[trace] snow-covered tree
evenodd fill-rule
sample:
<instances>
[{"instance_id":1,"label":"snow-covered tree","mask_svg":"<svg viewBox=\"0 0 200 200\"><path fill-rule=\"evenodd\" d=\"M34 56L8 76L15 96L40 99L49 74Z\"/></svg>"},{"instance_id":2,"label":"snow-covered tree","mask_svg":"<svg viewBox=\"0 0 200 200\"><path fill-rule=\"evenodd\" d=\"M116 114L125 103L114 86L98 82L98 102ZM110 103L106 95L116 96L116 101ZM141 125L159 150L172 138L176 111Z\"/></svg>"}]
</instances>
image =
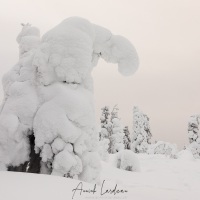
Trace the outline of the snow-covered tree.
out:
<instances>
[{"instance_id":1,"label":"snow-covered tree","mask_svg":"<svg viewBox=\"0 0 200 200\"><path fill-rule=\"evenodd\" d=\"M124 135L120 121L120 119L118 117L118 109L117 105L115 105L112 110L111 115L110 122L111 122L108 126L108 130L111 134L109 140L110 138L109 148L108 152L110 153L114 153L118 152L123 149L124 149L123 139Z\"/></svg>"},{"instance_id":2,"label":"snow-covered tree","mask_svg":"<svg viewBox=\"0 0 200 200\"><path fill-rule=\"evenodd\" d=\"M124 134L123 140L124 142L124 149L131 149L131 140L130 133L128 129L128 126L125 126L123 130Z\"/></svg>"},{"instance_id":3,"label":"snow-covered tree","mask_svg":"<svg viewBox=\"0 0 200 200\"><path fill-rule=\"evenodd\" d=\"M188 125L189 142L190 143L194 142L195 141L199 138L199 129L200 119L200 115L194 115L190 117Z\"/></svg>"},{"instance_id":4,"label":"snow-covered tree","mask_svg":"<svg viewBox=\"0 0 200 200\"><path fill-rule=\"evenodd\" d=\"M37 162L41 171L44 171L56 175L77 178L84 181L93 182L98 181L101 168L100 161L97 151L98 141L98 134L96 130L93 94L93 81L91 75L91 71L101 57L108 62L118 63L118 69L121 74L126 75L134 74L138 67L138 57L134 48L128 40L121 36L115 36L109 30L91 23L83 18L73 17L65 20L49 31L40 39L38 29L29 25L24 25L21 32L17 38L19 45L20 54L19 61L3 78L4 100L1 106L0 119L0 168L19 167L27 162L27 166L22 168L22 172L32 168L30 162L36 154L40 156L41 162ZM31 134L33 139L28 139Z\"/></svg>"},{"instance_id":5,"label":"snow-covered tree","mask_svg":"<svg viewBox=\"0 0 200 200\"><path fill-rule=\"evenodd\" d=\"M193 156L196 158L200 158L200 132L199 128L200 120L200 115L194 115L190 117L188 125L189 142L190 143L188 147L192 152Z\"/></svg>"},{"instance_id":6,"label":"snow-covered tree","mask_svg":"<svg viewBox=\"0 0 200 200\"><path fill-rule=\"evenodd\" d=\"M133 132L132 147L131 147L134 152L139 153L143 153L147 152L147 150L150 143L151 145L151 139L152 135L150 130L149 119L147 115L143 114L143 112L139 110L139 108L135 106L134 105L133 112Z\"/></svg>"},{"instance_id":7,"label":"snow-covered tree","mask_svg":"<svg viewBox=\"0 0 200 200\"><path fill-rule=\"evenodd\" d=\"M178 149L177 150L177 146L176 144L172 144L167 142L161 141L156 142L155 144L151 144L149 147L147 152L150 154L162 154L172 158L176 158L177 151Z\"/></svg>"},{"instance_id":8,"label":"snow-covered tree","mask_svg":"<svg viewBox=\"0 0 200 200\"><path fill-rule=\"evenodd\" d=\"M99 134L99 139L100 141L104 139L105 138L109 138L108 126L109 120L109 114L110 116L109 107L107 106L104 107L100 110L102 110L102 114L100 119L101 123L101 130Z\"/></svg>"},{"instance_id":9,"label":"snow-covered tree","mask_svg":"<svg viewBox=\"0 0 200 200\"><path fill-rule=\"evenodd\" d=\"M123 144L123 138L124 134L120 123L120 119L118 117L118 112L119 108L115 105L112 110L110 114L109 109L109 107L107 106L103 107L102 110L102 115L100 119L101 121L100 144L100 155L106 155L106 152L111 153L115 153L122 149L124 149ZM102 149L105 148L107 149ZM108 143L108 147L107 145Z\"/></svg>"},{"instance_id":10,"label":"snow-covered tree","mask_svg":"<svg viewBox=\"0 0 200 200\"><path fill-rule=\"evenodd\" d=\"M106 106L101 109L102 110L102 114L100 119L101 123L101 130L99 134L99 149L98 151L100 156L103 161L107 161L108 157L108 151L110 140L110 133L108 131L108 124L110 123L109 121L110 111L109 113L109 108L110 107Z\"/></svg>"},{"instance_id":11,"label":"snow-covered tree","mask_svg":"<svg viewBox=\"0 0 200 200\"><path fill-rule=\"evenodd\" d=\"M38 172L38 167L33 165L40 162L40 158L35 154L34 149L34 136L32 136L33 132L33 121L34 117L39 105L39 98L37 92L35 66L31 65L36 51L40 43L40 32L37 28L27 24L22 26L22 30L18 36L17 41L19 45L19 60L17 64L7 73L3 77L2 81L4 92L4 99L1 106L0 117L0 161L1 165L4 165L6 169L10 170L19 171L25 171Z\"/></svg>"}]
</instances>

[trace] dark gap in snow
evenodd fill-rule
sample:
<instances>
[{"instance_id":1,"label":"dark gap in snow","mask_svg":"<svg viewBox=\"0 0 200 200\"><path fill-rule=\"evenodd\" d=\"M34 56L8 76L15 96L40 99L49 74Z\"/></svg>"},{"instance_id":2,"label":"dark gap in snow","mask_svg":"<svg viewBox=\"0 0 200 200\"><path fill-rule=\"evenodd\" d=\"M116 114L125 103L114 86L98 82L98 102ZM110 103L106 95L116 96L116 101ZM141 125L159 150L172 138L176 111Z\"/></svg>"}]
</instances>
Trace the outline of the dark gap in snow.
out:
<instances>
[{"instance_id":1,"label":"dark gap in snow","mask_svg":"<svg viewBox=\"0 0 200 200\"><path fill-rule=\"evenodd\" d=\"M30 145L30 152L29 156L30 160L18 166L8 166L8 171L22 172L35 173L40 173L40 163L41 159L39 154L36 154L34 149L35 147L35 138L33 134L29 135L28 137Z\"/></svg>"},{"instance_id":2,"label":"dark gap in snow","mask_svg":"<svg viewBox=\"0 0 200 200\"><path fill-rule=\"evenodd\" d=\"M27 172L32 173L40 173L40 165L41 159L40 154L36 154L34 149L35 147L35 138L34 134L30 134L32 135L29 135L30 148L31 152L30 150L30 156L29 154L30 158L29 165Z\"/></svg>"}]
</instances>

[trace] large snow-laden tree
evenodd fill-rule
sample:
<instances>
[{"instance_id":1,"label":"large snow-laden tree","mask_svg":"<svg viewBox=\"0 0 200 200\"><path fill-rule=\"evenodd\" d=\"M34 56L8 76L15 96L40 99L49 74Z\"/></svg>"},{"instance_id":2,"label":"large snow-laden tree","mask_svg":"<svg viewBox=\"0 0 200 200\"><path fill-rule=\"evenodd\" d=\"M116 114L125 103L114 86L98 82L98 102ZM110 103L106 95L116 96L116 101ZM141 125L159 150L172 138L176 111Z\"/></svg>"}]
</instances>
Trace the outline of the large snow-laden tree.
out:
<instances>
[{"instance_id":1,"label":"large snow-laden tree","mask_svg":"<svg viewBox=\"0 0 200 200\"><path fill-rule=\"evenodd\" d=\"M140 111L138 107L134 106L133 111L133 136L131 148L134 152L139 153L146 153L148 149L149 144L151 144L151 139L152 135L150 130L149 119L147 115L146 115L141 111Z\"/></svg>"},{"instance_id":2,"label":"large snow-laden tree","mask_svg":"<svg viewBox=\"0 0 200 200\"><path fill-rule=\"evenodd\" d=\"M109 30L91 23L83 18L73 17L65 20L45 34L40 41L38 29L27 24L23 28L17 39L19 44L20 54L19 62L3 77L4 96L4 100L1 107L0 120L0 160L2 168L6 169L10 166L15 167L25 163L29 163L23 171L30 169L30 161L33 155L33 145L36 154L40 155L41 159L42 172L50 173L56 175L70 177L90 182L97 182L99 177L100 169L100 160L97 153L97 147L98 135L95 125L95 120L93 94L93 81L91 76L91 72L94 66L96 66L100 57L108 62L117 63L119 72L123 75L131 75L138 69L138 57L135 49L129 41L121 36L113 35ZM33 142L29 143L31 135Z\"/></svg>"},{"instance_id":3,"label":"large snow-laden tree","mask_svg":"<svg viewBox=\"0 0 200 200\"><path fill-rule=\"evenodd\" d=\"M188 125L189 142L189 146L188 147L192 152L193 156L196 158L200 158L200 133L199 129L200 119L200 115L194 115L190 117Z\"/></svg>"}]
</instances>

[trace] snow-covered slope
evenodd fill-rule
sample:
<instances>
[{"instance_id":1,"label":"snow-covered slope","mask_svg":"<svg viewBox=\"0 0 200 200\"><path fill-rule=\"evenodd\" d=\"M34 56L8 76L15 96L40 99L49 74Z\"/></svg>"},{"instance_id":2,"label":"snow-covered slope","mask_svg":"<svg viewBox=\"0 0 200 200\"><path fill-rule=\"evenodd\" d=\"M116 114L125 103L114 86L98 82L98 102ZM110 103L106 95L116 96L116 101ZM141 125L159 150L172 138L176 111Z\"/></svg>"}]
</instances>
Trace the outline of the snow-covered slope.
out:
<instances>
[{"instance_id":1,"label":"snow-covered slope","mask_svg":"<svg viewBox=\"0 0 200 200\"><path fill-rule=\"evenodd\" d=\"M139 200L200 200L200 160L182 159L171 159L161 155L148 155L140 154L138 156L141 166L141 172L133 172L125 171L112 167L113 158L112 154L108 163L102 161L102 166L101 181L105 180L102 190L102 194L108 189L113 190L117 184L117 189L127 190L127 193L119 194L107 194L101 195L101 189L102 185L97 186L95 194L82 192L81 196L79 191L76 192L73 199L116 199ZM29 174L6 172L0 172L0 199L5 200L23 200L27 199L31 200L36 199L61 200L72 199L73 194L72 190L76 188L81 181L71 179L45 175ZM83 182L83 189L88 190L93 190L95 184L90 184Z\"/></svg>"}]
</instances>

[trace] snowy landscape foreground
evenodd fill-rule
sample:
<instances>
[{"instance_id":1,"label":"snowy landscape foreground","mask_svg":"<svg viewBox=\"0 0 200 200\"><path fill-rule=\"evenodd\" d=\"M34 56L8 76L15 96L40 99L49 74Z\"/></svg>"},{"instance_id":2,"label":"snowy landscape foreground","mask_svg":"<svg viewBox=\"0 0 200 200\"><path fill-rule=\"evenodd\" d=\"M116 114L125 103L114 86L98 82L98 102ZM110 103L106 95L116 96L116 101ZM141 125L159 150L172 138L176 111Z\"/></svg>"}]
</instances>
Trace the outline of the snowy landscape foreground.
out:
<instances>
[{"instance_id":1,"label":"snowy landscape foreground","mask_svg":"<svg viewBox=\"0 0 200 200\"><path fill-rule=\"evenodd\" d=\"M68 178L63 178L55 176L10 172L0 172L0 200L21 200L30 199L28 200L36 199L61 200L76 199L116 199L139 200L176 200L189 200L187 199L196 200L200 198L200 160L191 158L186 154L177 159L172 159L168 158L163 155L156 155L138 154L137 156L139 159L141 167L141 172L131 172L118 169L112 166L112 162L114 155L110 155L108 163L102 161L101 181L105 180L102 191L103 194L108 189L114 189L117 183L117 189L127 190L127 193L117 194L107 194L101 195L101 189L102 185L97 186L95 194L82 192L80 196L80 191L76 191L73 198L73 194L72 190L76 188L80 182L79 180L75 180ZM83 189L88 190L94 188L94 184L90 184L83 181Z\"/></svg>"}]
</instances>

